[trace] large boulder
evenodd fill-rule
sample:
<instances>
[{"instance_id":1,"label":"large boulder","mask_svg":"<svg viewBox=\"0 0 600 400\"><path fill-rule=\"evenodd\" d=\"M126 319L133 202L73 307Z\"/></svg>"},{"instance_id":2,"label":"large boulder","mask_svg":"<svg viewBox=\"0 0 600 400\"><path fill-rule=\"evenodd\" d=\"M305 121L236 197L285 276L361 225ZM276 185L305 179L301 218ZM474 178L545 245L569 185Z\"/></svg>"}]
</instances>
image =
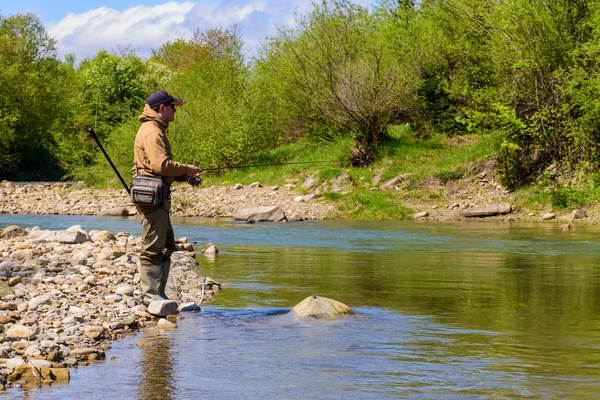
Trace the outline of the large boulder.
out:
<instances>
[{"instance_id":1,"label":"large boulder","mask_svg":"<svg viewBox=\"0 0 600 400\"><path fill-rule=\"evenodd\" d=\"M157 300L151 302L148 307L148 312L155 316L161 317L165 317L168 315L178 314L178 307L176 302L169 300Z\"/></svg>"},{"instance_id":2,"label":"large boulder","mask_svg":"<svg viewBox=\"0 0 600 400\"><path fill-rule=\"evenodd\" d=\"M34 366L23 365L15 368L13 372L6 378L10 381L21 381L36 387L40 379L45 383L68 383L70 379L70 374L68 368L37 368L34 372Z\"/></svg>"},{"instance_id":3,"label":"large boulder","mask_svg":"<svg viewBox=\"0 0 600 400\"><path fill-rule=\"evenodd\" d=\"M314 295L308 297L296 305L291 311L293 313L300 318L313 318L317 319L332 318L355 314L353 310L345 304L329 298Z\"/></svg>"},{"instance_id":4,"label":"large boulder","mask_svg":"<svg viewBox=\"0 0 600 400\"><path fill-rule=\"evenodd\" d=\"M40 230L36 230L31 232L28 237L31 240L38 242L55 242L73 244L80 244L90 240L90 239L87 233L82 231L60 231Z\"/></svg>"},{"instance_id":5,"label":"large boulder","mask_svg":"<svg viewBox=\"0 0 600 400\"><path fill-rule=\"evenodd\" d=\"M477 207L463 211L461 214L464 217L485 217L489 216L502 215L511 212L511 205L508 203L497 203L492 205Z\"/></svg>"},{"instance_id":6,"label":"large boulder","mask_svg":"<svg viewBox=\"0 0 600 400\"><path fill-rule=\"evenodd\" d=\"M272 222L276 222L285 221L286 217L283 211L280 207L276 206L263 206L259 207L240 208L234 216L234 220L242 220L247 221L251 220L255 222L267 221Z\"/></svg>"}]
</instances>

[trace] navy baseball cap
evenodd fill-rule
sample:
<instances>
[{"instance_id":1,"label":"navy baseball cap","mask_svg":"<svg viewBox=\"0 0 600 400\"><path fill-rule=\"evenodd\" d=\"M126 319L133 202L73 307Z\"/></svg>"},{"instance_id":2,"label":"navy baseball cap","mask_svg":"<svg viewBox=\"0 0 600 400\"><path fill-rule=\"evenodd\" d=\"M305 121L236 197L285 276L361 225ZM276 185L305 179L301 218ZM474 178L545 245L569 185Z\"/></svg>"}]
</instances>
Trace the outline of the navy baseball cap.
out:
<instances>
[{"instance_id":1,"label":"navy baseball cap","mask_svg":"<svg viewBox=\"0 0 600 400\"><path fill-rule=\"evenodd\" d=\"M175 98L167 92L163 90L159 90L154 92L147 97L146 102L151 108L155 108L162 104L167 104L180 105L184 104L184 100L179 98Z\"/></svg>"}]
</instances>

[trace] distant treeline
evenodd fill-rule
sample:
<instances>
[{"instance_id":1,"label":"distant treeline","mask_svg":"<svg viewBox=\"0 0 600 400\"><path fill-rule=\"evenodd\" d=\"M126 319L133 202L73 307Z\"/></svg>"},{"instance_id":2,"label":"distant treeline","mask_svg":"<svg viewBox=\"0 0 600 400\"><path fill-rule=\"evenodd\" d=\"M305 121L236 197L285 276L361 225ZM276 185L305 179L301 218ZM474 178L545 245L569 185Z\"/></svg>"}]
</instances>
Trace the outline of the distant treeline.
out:
<instances>
[{"instance_id":1,"label":"distant treeline","mask_svg":"<svg viewBox=\"0 0 600 400\"><path fill-rule=\"evenodd\" d=\"M270 149L303 138L331 141L342 139L354 143L348 151L348 163L364 167L375 160L389 124L410 123L418 136L434 131L450 135L502 133L504 139L498 151L498 169L506 186L516 187L530 181L538 172L551 164L595 170L600 157L600 2L592 0L382 0L370 10L345 0L316 2L311 13L298 16L294 27L283 27L250 58L245 57L241 35L235 27L195 32L191 39L179 39L160 46L149 59L141 59L129 47L121 48L114 54L102 50L93 58L77 62L72 54L59 61L55 42L34 15L17 15L0 18L0 178L31 179L69 178L96 181L106 167L84 128L93 126L124 173L132 166L132 145L146 95L161 87L186 100L169 132L176 159L207 167L251 163Z\"/></svg>"}]
</instances>

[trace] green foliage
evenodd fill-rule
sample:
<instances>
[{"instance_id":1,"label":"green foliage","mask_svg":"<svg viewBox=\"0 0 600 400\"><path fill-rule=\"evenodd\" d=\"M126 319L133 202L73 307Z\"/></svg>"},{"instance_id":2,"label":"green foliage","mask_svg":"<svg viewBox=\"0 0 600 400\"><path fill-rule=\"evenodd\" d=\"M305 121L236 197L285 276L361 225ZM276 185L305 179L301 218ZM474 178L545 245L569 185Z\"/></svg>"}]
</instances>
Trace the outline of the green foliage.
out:
<instances>
[{"instance_id":1,"label":"green foliage","mask_svg":"<svg viewBox=\"0 0 600 400\"><path fill-rule=\"evenodd\" d=\"M113 128L129 118L136 115L141 110L150 91L144 82L145 68L144 62L133 54L125 54L121 56L110 54L104 50L100 50L93 59L84 60L78 70L86 103L93 117L93 126L99 137L104 138L109 136Z\"/></svg>"},{"instance_id":2,"label":"green foliage","mask_svg":"<svg viewBox=\"0 0 600 400\"><path fill-rule=\"evenodd\" d=\"M265 90L260 92L257 100L266 109L273 110L268 119L272 129L277 130L284 137L299 137L316 123L330 128L312 130L312 134L319 136L326 140L331 138L331 129L349 136L355 141L349 160L354 165L367 165L375 159L385 130L388 124L403 114L408 114L411 108L411 94L416 88L416 79L394 62L387 47L377 40L377 21L366 9L345 0L332 0L314 4L314 9L309 15L297 17L297 28L282 28L277 38L270 38L263 50L254 69L254 82ZM283 121L277 120L280 114Z\"/></svg>"},{"instance_id":3,"label":"green foliage","mask_svg":"<svg viewBox=\"0 0 600 400\"><path fill-rule=\"evenodd\" d=\"M322 170L321 170L318 175L319 178L323 181L324 181L328 180L332 178L337 178L342 172L342 170L338 168L330 168Z\"/></svg>"},{"instance_id":4,"label":"green foliage","mask_svg":"<svg viewBox=\"0 0 600 400\"><path fill-rule=\"evenodd\" d=\"M103 146L123 178L128 183L132 176L133 156L133 150L136 133L139 128L140 124L135 118L131 118L116 128L113 132L108 141L102 142ZM65 176L69 179L84 181L93 186L109 186L115 188L121 188L122 184L100 150L96 145L92 145L89 151L90 156L93 161L90 165L79 165L71 169L71 171Z\"/></svg>"},{"instance_id":5,"label":"green foliage","mask_svg":"<svg viewBox=\"0 0 600 400\"><path fill-rule=\"evenodd\" d=\"M366 190L357 190L340 198L338 208L345 213L351 218L366 220L402 220L412 218L412 212L407 208L400 205L391 193L381 192L374 192ZM331 196L330 200L335 200Z\"/></svg>"},{"instance_id":6,"label":"green foliage","mask_svg":"<svg viewBox=\"0 0 600 400\"><path fill-rule=\"evenodd\" d=\"M222 33L227 42L217 40L207 48L212 51L210 55L194 62L187 70L185 74L179 75L172 82L172 92L186 99L186 104L179 109L170 134L175 158L198 164L206 168L224 167L248 164L258 154L274 145L271 138L261 126L260 111L251 100L251 92L248 88L248 71L243 62L241 40L233 30Z\"/></svg>"},{"instance_id":7,"label":"green foliage","mask_svg":"<svg viewBox=\"0 0 600 400\"><path fill-rule=\"evenodd\" d=\"M0 18L0 149L3 155L0 159L0 176L21 179L28 175L39 177L60 175L60 170L56 156L56 134L65 112L60 106L68 92L61 87L65 72L55 54L55 42L48 36L39 20L31 14Z\"/></svg>"},{"instance_id":8,"label":"green foliage","mask_svg":"<svg viewBox=\"0 0 600 400\"><path fill-rule=\"evenodd\" d=\"M432 175L436 178L439 179L444 183L453 180L457 180L462 178L463 176L464 175L460 172L456 171L451 171L443 170L441 171L436 172Z\"/></svg>"}]
</instances>

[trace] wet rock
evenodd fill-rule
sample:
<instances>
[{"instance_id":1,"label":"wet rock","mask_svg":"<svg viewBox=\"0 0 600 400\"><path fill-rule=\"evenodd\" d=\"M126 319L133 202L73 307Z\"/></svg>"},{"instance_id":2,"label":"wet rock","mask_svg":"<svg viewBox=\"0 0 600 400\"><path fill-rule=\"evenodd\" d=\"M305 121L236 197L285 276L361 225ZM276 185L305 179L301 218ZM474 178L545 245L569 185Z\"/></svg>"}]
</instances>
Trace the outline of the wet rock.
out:
<instances>
[{"instance_id":1,"label":"wet rock","mask_svg":"<svg viewBox=\"0 0 600 400\"><path fill-rule=\"evenodd\" d=\"M205 246L201 253L203 254L210 255L214 255L219 253L218 249L212 244L210 243Z\"/></svg>"},{"instance_id":2,"label":"wet rock","mask_svg":"<svg viewBox=\"0 0 600 400\"><path fill-rule=\"evenodd\" d=\"M68 383L70 379L70 374L68 369L64 368L49 368L43 367L34 371L34 367L26 365L16 367L12 373L6 378L10 381L24 381L28 383L37 385L40 379L45 383Z\"/></svg>"},{"instance_id":3,"label":"wet rock","mask_svg":"<svg viewBox=\"0 0 600 400\"><path fill-rule=\"evenodd\" d=\"M77 348L73 350L72 350L70 354L71 357L75 357L79 360L83 359L87 359L89 355L93 354L97 354L101 351L100 350L95 348Z\"/></svg>"},{"instance_id":4,"label":"wet rock","mask_svg":"<svg viewBox=\"0 0 600 400\"><path fill-rule=\"evenodd\" d=\"M296 305L291 311L295 315L300 318L314 318L318 319L331 318L355 314L354 311L344 304L335 300L315 295L316 296L310 296L305 299Z\"/></svg>"},{"instance_id":5,"label":"wet rock","mask_svg":"<svg viewBox=\"0 0 600 400\"><path fill-rule=\"evenodd\" d=\"M202 308L195 303L191 302L189 303L183 303L178 306L178 311L181 312L187 312L200 311L201 309Z\"/></svg>"},{"instance_id":6,"label":"wet rock","mask_svg":"<svg viewBox=\"0 0 600 400\"><path fill-rule=\"evenodd\" d=\"M162 318L158 320L157 327L160 329L174 329L178 326L176 324L167 320L167 319Z\"/></svg>"},{"instance_id":7,"label":"wet rock","mask_svg":"<svg viewBox=\"0 0 600 400\"><path fill-rule=\"evenodd\" d=\"M105 216L129 216L129 209L127 208L115 207L117 208L104 209L100 211L100 215Z\"/></svg>"},{"instance_id":8,"label":"wet rock","mask_svg":"<svg viewBox=\"0 0 600 400\"><path fill-rule=\"evenodd\" d=\"M561 231L566 231L570 230L570 224L562 224L558 229Z\"/></svg>"}]
</instances>

